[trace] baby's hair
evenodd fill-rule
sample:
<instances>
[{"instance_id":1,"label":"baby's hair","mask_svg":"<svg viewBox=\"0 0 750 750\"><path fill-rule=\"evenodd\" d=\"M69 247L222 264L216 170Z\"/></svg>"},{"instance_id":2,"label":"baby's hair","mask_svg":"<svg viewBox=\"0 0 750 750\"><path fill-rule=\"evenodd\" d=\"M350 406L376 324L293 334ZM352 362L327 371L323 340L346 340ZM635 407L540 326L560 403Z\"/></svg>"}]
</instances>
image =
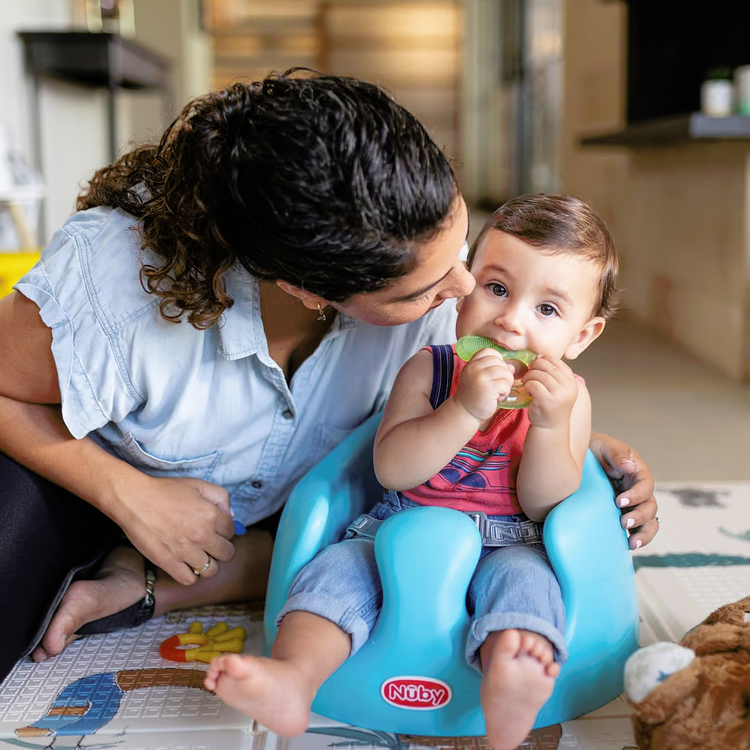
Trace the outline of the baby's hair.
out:
<instances>
[{"instance_id":1,"label":"baby's hair","mask_svg":"<svg viewBox=\"0 0 750 750\"><path fill-rule=\"evenodd\" d=\"M489 231L494 229L513 235L528 244L550 253L571 253L594 263L600 271L598 300L593 314L608 319L616 312L618 291L616 287L619 269L618 259L614 241L606 224L585 202L573 196L550 194L533 194L516 197L506 202L489 217L471 247L468 256L468 264L470 268L479 246Z\"/></svg>"}]
</instances>

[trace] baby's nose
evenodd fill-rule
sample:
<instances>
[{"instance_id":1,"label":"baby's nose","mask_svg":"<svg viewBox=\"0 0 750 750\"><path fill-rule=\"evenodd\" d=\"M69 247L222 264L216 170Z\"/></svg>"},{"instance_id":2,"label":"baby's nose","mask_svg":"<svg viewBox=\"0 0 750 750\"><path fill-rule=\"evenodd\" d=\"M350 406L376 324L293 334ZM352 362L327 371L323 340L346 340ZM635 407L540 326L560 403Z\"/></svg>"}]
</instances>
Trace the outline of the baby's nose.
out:
<instances>
[{"instance_id":1,"label":"baby's nose","mask_svg":"<svg viewBox=\"0 0 750 750\"><path fill-rule=\"evenodd\" d=\"M523 316L522 312L517 306L509 305L505 305L502 311L495 320L496 324L508 331L519 333L523 333Z\"/></svg>"}]
</instances>

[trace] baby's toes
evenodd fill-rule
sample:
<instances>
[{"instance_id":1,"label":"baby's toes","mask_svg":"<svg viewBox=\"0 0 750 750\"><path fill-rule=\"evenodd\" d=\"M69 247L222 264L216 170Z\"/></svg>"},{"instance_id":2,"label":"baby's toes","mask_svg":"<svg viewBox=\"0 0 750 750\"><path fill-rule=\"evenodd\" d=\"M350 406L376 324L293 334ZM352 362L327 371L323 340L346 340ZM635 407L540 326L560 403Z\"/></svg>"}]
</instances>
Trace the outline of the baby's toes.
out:
<instances>
[{"instance_id":1,"label":"baby's toes","mask_svg":"<svg viewBox=\"0 0 750 750\"><path fill-rule=\"evenodd\" d=\"M530 633L524 632L522 640L522 651L546 665L552 662L554 654L551 644L543 637L535 633Z\"/></svg>"}]
</instances>

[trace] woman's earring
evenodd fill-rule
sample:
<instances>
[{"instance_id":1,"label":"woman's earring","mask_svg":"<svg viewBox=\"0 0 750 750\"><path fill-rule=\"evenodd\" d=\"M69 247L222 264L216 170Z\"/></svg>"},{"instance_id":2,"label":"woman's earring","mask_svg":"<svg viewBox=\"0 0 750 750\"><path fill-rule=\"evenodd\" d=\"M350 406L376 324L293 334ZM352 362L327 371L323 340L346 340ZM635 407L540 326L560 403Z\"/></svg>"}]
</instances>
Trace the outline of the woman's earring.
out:
<instances>
[{"instance_id":1,"label":"woman's earring","mask_svg":"<svg viewBox=\"0 0 750 750\"><path fill-rule=\"evenodd\" d=\"M321 307L320 303L318 303L317 305L318 315L317 321L322 322L326 321L326 315L324 311Z\"/></svg>"}]
</instances>

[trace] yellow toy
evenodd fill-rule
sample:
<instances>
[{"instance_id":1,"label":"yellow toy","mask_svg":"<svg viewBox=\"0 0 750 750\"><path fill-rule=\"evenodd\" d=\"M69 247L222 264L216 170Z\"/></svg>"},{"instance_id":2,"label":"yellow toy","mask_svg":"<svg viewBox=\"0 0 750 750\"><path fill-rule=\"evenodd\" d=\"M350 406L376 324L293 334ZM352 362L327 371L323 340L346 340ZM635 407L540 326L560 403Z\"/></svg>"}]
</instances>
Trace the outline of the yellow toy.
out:
<instances>
[{"instance_id":1,"label":"yellow toy","mask_svg":"<svg viewBox=\"0 0 750 750\"><path fill-rule=\"evenodd\" d=\"M245 627L236 627L230 630L226 622L219 622L204 633L203 626L200 622L193 622L189 627L188 632L172 636L163 641L160 646L159 651L162 658L177 662L200 661L206 663L226 652L239 653L243 652L246 635ZM193 648L181 648L186 645Z\"/></svg>"}]
</instances>

